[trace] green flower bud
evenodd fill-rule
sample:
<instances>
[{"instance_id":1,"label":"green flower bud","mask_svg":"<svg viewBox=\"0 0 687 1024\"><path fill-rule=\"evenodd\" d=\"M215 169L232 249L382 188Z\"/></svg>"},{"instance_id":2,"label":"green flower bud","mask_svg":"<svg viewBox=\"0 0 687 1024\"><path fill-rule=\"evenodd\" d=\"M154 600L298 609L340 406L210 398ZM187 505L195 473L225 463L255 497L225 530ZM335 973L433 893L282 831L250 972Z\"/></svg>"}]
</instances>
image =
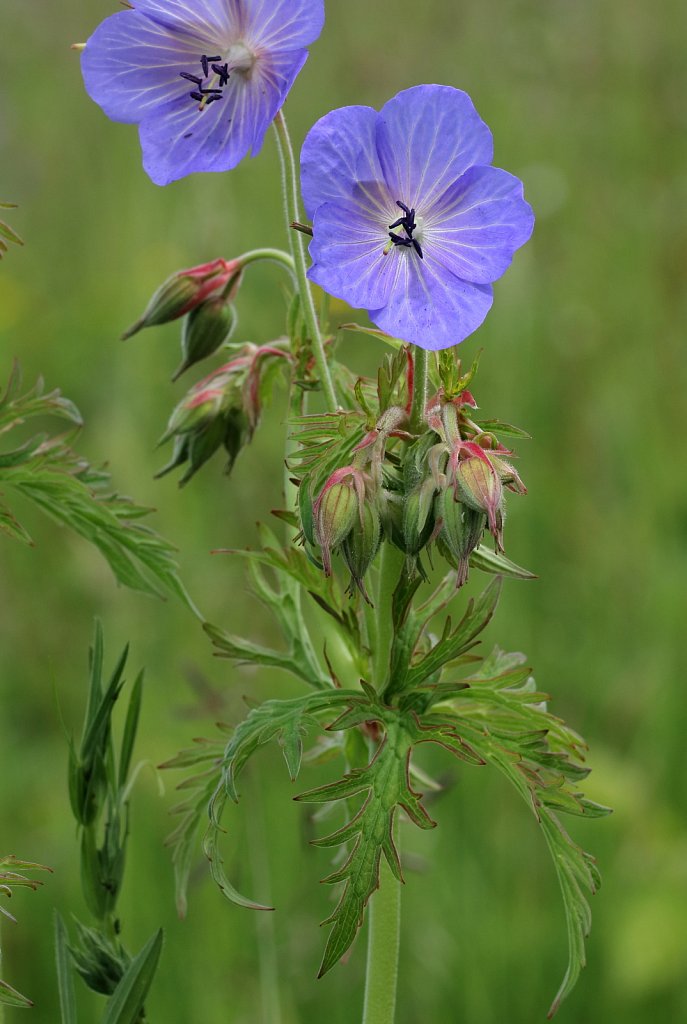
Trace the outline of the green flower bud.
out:
<instances>
[{"instance_id":1,"label":"green flower bud","mask_svg":"<svg viewBox=\"0 0 687 1024\"><path fill-rule=\"evenodd\" d=\"M324 566L326 575L331 575L331 555L338 548L361 517L361 503L364 496L364 484L361 473L353 467L344 467L331 474L314 506L316 536L321 548Z\"/></svg>"},{"instance_id":2,"label":"green flower bud","mask_svg":"<svg viewBox=\"0 0 687 1024\"><path fill-rule=\"evenodd\" d=\"M480 543L486 523L486 518L483 512L478 511L456 500L452 488L447 488L438 495L435 502L435 512L437 523L441 522L440 539L455 563L458 572L457 587L461 586L467 581L469 569L469 557Z\"/></svg>"},{"instance_id":3,"label":"green flower bud","mask_svg":"<svg viewBox=\"0 0 687 1024\"><path fill-rule=\"evenodd\" d=\"M410 555L418 555L430 540L434 527L433 505L435 488L432 478L426 480L418 487L405 497L403 509L403 529L404 551Z\"/></svg>"},{"instance_id":4,"label":"green flower bud","mask_svg":"<svg viewBox=\"0 0 687 1024\"><path fill-rule=\"evenodd\" d=\"M237 322L236 308L222 296L218 295L212 297L190 312L184 322L182 334L182 363L171 379L176 380L189 368L212 355L230 339Z\"/></svg>"},{"instance_id":5,"label":"green flower bud","mask_svg":"<svg viewBox=\"0 0 687 1024\"><path fill-rule=\"evenodd\" d=\"M341 553L355 583L361 590L365 594L362 582L376 555L380 545L381 537L381 526L380 517L377 509L370 501L363 504L361 517L357 517L352 528L347 535L341 546Z\"/></svg>"},{"instance_id":6,"label":"green flower bud","mask_svg":"<svg viewBox=\"0 0 687 1024\"><path fill-rule=\"evenodd\" d=\"M463 503L475 511L486 513L491 531L499 546L502 547L502 515L500 515L503 497L503 488L499 476L487 458L473 457L458 461L455 470L454 481L458 496Z\"/></svg>"},{"instance_id":7,"label":"green flower bud","mask_svg":"<svg viewBox=\"0 0 687 1024\"><path fill-rule=\"evenodd\" d=\"M230 261L219 259L209 263L177 272L168 278L155 292L143 314L122 336L124 341L144 328L165 323L181 317L204 302L212 293L224 288L242 269L238 260Z\"/></svg>"}]
</instances>

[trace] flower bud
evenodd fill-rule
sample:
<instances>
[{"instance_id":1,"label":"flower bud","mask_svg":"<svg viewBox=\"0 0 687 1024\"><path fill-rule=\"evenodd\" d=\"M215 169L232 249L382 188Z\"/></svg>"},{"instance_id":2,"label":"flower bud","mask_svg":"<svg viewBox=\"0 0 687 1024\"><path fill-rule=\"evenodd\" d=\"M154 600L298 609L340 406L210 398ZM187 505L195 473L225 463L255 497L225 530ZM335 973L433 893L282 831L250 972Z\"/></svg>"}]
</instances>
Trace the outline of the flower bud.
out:
<instances>
[{"instance_id":1,"label":"flower bud","mask_svg":"<svg viewBox=\"0 0 687 1024\"><path fill-rule=\"evenodd\" d=\"M467 581L469 569L469 557L479 544L486 524L485 513L476 510L457 500L451 487L440 492L435 501L435 512L437 524L441 524L439 538L455 561L457 570L457 587L461 586Z\"/></svg>"},{"instance_id":2,"label":"flower bud","mask_svg":"<svg viewBox=\"0 0 687 1024\"><path fill-rule=\"evenodd\" d=\"M228 261L219 259L212 262L177 272L169 277L155 292L142 316L121 336L124 341L144 328L165 323L183 316L201 304L209 295L228 284L240 271L240 261Z\"/></svg>"},{"instance_id":3,"label":"flower bud","mask_svg":"<svg viewBox=\"0 0 687 1024\"><path fill-rule=\"evenodd\" d=\"M497 473L503 485L513 492L523 495L527 493L527 488L513 465L497 455L490 454L489 458Z\"/></svg>"},{"instance_id":4,"label":"flower bud","mask_svg":"<svg viewBox=\"0 0 687 1024\"><path fill-rule=\"evenodd\" d=\"M357 517L341 546L341 553L355 583L366 597L362 581L377 553L381 539L381 526L379 513L376 507L369 501L362 506L361 515Z\"/></svg>"},{"instance_id":5,"label":"flower bud","mask_svg":"<svg viewBox=\"0 0 687 1024\"><path fill-rule=\"evenodd\" d=\"M172 378L174 382L189 368L212 355L230 339L237 322L236 308L222 295L215 295L190 312L184 322L182 333L182 363Z\"/></svg>"},{"instance_id":6,"label":"flower bud","mask_svg":"<svg viewBox=\"0 0 687 1024\"><path fill-rule=\"evenodd\" d=\"M418 555L430 540L434 527L433 504L435 488L433 480L429 477L418 487L406 496L403 508L403 529L404 551L409 555Z\"/></svg>"},{"instance_id":7,"label":"flower bud","mask_svg":"<svg viewBox=\"0 0 687 1024\"><path fill-rule=\"evenodd\" d=\"M331 575L331 554L340 546L352 529L355 523L361 521L364 496L364 483L361 472L351 465L335 471L328 479L314 506L316 536L322 551L323 562L326 575Z\"/></svg>"},{"instance_id":8,"label":"flower bud","mask_svg":"<svg viewBox=\"0 0 687 1024\"><path fill-rule=\"evenodd\" d=\"M113 942L105 935L76 921L77 935L77 943L70 945L70 953L76 970L90 989L104 995L111 995L114 991L130 963L130 958L119 943Z\"/></svg>"},{"instance_id":9,"label":"flower bud","mask_svg":"<svg viewBox=\"0 0 687 1024\"><path fill-rule=\"evenodd\" d=\"M500 513L503 497L503 490L500 478L488 459L485 455L483 458L472 457L458 461L455 467L454 482L458 496L465 505L478 512L486 513L491 531L499 547L502 547L502 516L496 513Z\"/></svg>"}]
</instances>

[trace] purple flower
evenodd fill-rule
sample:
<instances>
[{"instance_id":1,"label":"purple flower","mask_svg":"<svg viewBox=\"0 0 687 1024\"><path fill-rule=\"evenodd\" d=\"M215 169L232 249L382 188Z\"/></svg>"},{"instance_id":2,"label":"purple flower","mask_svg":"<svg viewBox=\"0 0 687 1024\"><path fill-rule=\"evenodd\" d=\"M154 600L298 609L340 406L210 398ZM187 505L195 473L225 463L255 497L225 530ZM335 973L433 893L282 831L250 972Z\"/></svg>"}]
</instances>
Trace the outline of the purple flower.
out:
<instances>
[{"instance_id":1,"label":"purple flower","mask_svg":"<svg viewBox=\"0 0 687 1024\"><path fill-rule=\"evenodd\" d=\"M324 0L135 0L135 7L109 16L90 38L82 55L82 69L87 92L112 120L139 124L144 168L155 183L162 186L193 172L224 171L236 166L250 149L255 156L261 147L266 132L307 58L307 46L319 36L324 22Z\"/></svg>"},{"instance_id":2,"label":"purple flower","mask_svg":"<svg viewBox=\"0 0 687 1024\"><path fill-rule=\"evenodd\" d=\"M401 92L380 110L359 106L337 109L320 120L306 138L302 153L302 187L306 211L313 221L310 279L353 306L365 308L376 325L393 336L427 349L443 349L461 341L481 325L492 304L492 283L506 271L516 250L531 237L534 220L530 206L524 201L522 182L505 171L491 166L493 147L491 132L478 115L467 93L448 87L427 84Z\"/></svg>"}]
</instances>

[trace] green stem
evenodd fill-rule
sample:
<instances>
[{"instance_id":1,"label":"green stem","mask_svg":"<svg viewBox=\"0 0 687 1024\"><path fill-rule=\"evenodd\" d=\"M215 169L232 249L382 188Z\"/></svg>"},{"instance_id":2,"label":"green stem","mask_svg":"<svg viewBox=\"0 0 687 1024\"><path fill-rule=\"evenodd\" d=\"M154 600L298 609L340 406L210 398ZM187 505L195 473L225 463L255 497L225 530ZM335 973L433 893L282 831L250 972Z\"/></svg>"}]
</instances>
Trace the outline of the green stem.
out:
<instances>
[{"instance_id":1,"label":"green stem","mask_svg":"<svg viewBox=\"0 0 687 1024\"><path fill-rule=\"evenodd\" d=\"M373 683L379 692L383 691L388 680L391 652L394 634L393 627L393 597L404 562L404 556L400 550L388 541L383 543L380 558L380 565L375 605L375 630L373 660Z\"/></svg>"},{"instance_id":2,"label":"green stem","mask_svg":"<svg viewBox=\"0 0 687 1024\"><path fill-rule=\"evenodd\" d=\"M429 375L429 352L413 345L412 352L414 363L414 373L412 402L410 416L410 431L414 434L420 434L424 427L424 417L428 397Z\"/></svg>"},{"instance_id":3,"label":"green stem","mask_svg":"<svg viewBox=\"0 0 687 1024\"><path fill-rule=\"evenodd\" d=\"M267 261L277 263L285 267L296 281L296 271L293 257L288 253L280 249L268 248L259 248L248 252L239 257L241 263L244 267L252 263L260 261Z\"/></svg>"},{"instance_id":4,"label":"green stem","mask_svg":"<svg viewBox=\"0 0 687 1024\"><path fill-rule=\"evenodd\" d=\"M380 865L380 887L371 898L368 910L368 942L367 969L363 1018L363 1024L394 1024L396 1002L400 940L401 886L382 857ZM400 853L398 822L395 822L393 839Z\"/></svg>"},{"instance_id":5,"label":"green stem","mask_svg":"<svg viewBox=\"0 0 687 1024\"><path fill-rule=\"evenodd\" d=\"M303 314L313 346L313 352L319 373L321 385L330 411L335 412L339 407L329 369L323 340L311 290L307 277L307 261L304 241L301 233L290 228L291 223L300 220L300 207L298 179L293 148L283 113L281 110L275 119L274 123L282 169L285 207L289 232L290 245L294 261Z\"/></svg>"}]
</instances>

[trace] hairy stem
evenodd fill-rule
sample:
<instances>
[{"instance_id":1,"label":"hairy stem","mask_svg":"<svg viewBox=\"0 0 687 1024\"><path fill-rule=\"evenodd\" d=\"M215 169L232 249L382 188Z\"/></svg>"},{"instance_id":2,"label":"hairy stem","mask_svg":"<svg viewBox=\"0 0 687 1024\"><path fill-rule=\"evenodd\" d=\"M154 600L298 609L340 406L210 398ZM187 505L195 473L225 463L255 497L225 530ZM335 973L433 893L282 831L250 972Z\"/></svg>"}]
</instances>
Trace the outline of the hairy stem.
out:
<instances>
[{"instance_id":1,"label":"hairy stem","mask_svg":"<svg viewBox=\"0 0 687 1024\"><path fill-rule=\"evenodd\" d=\"M396 1002L400 940L401 887L382 856L380 867L380 888L371 898L368 910L368 941L367 968L363 1017L363 1024L394 1024ZM394 841L400 853L398 821L394 825Z\"/></svg>"},{"instance_id":2,"label":"hairy stem","mask_svg":"<svg viewBox=\"0 0 687 1024\"><path fill-rule=\"evenodd\" d=\"M239 259L244 267L252 263L262 261L274 262L283 266L291 275L296 282L296 271L293 257L288 253L282 250L273 248L259 248L248 252L242 255Z\"/></svg>"},{"instance_id":3,"label":"hairy stem","mask_svg":"<svg viewBox=\"0 0 687 1024\"><path fill-rule=\"evenodd\" d=\"M429 374L429 364L430 354L426 350L413 346L412 351L414 366L413 391L410 418L410 431L415 434L419 434L424 428L424 417L428 396Z\"/></svg>"},{"instance_id":4,"label":"hairy stem","mask_svg":"<svg viewBox=\"0 0 687 1024\"><path fill-rule=\"evenodd\" d=\"M279 111L274 123L281 163L284 188L284 197L289 235L303 314L313 346L313 351L322 387L329 410L334 412L339 408L326 357L323 340L311 290L307 277L307 265L305 247L303 236L300 232L291 230L290 225L300 219L300 207L298 179L293 148L283 113Z\"/></svg>"},{"instance_id":5,"label":"hairy stem","mask_svg":"<svg viewBox=\"0 0 687 1024\"><path fill-rule=\"evenodd\" d=\"M375 604L375 632L373 658L373 682L378 692L382 692L388 680L393 634L393 624L392 609L394 592L398 583L404 560L402 552L389 542L385 542L382 546Z\"/></svg>"}]
</instances>

